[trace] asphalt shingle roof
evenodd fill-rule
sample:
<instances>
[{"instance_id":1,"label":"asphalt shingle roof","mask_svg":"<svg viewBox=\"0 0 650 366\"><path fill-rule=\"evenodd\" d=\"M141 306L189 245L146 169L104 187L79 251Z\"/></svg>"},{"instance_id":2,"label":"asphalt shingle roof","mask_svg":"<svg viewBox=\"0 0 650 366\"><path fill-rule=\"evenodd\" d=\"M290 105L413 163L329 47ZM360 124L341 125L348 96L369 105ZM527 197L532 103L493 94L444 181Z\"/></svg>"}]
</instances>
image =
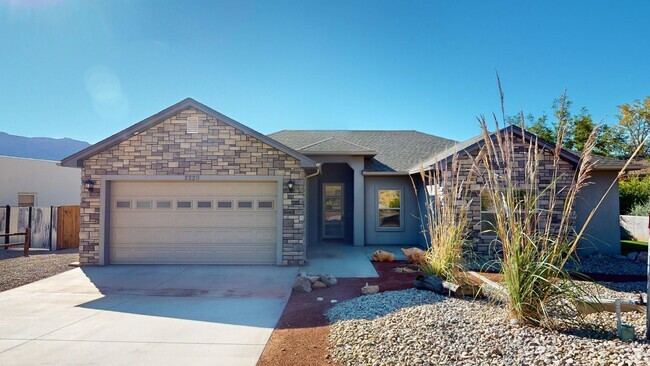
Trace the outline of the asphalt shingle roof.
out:
<instances>
[{"instance_id":1,"label":"asphalt shingle roof","mask_svg":"<svg viewBox=\"0 0 650 366\"><path fill-rule=\"evenodd\" d=\"M364 153L368 153L373 156L376 152L372 149L337 137L330 137L323 140L305 146L296 150L302 153L317 152L343 152Z\"/></svg>"},{"instance_id":2,"label":"asphalt shingle roof","mask_svg":"<svg viewBox=\"0 0 650 366\"><path fill-rule=\"evenodd\" d=\"M456 141L412 130L284 130L267 135L273 139L293 149L305 154L309 154L310 150L304 149L314 145L318 152L329 151L322 149L331 147L334 151L348 151L352 145L357 145L362 148L377 152L366 167L365 171L388 172L394 171L403 172L407 171L412 167L429 159L435 154L457 143Z\"/></svg>"}]
</instances>

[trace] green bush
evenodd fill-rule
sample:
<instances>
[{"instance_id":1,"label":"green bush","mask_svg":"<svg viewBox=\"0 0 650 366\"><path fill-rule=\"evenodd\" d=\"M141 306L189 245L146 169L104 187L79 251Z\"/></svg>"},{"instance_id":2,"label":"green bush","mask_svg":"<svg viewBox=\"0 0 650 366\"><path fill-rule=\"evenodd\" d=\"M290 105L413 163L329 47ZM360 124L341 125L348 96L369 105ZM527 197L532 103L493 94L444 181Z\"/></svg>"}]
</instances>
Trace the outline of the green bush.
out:
<instances>
[{"instance_id":1,"label":"green bush","mask_svg":"<svg viewBox=\"0 0 650 366\"><path fill-rule=\"evenodd\" d=\"M635 206L646 204L650 199L650 176L640 177L637 175L631 175L626 177L619 182L620 208L621 214L630 214ZM647 210L642 216L647 215Z\"/></svg>"},{"instance_id":2,"label":"green bush","mask_svg":"<svg viewBox=\"0 0 650 366\"><path fill-rule=\"evenodd\" d=\"M643 203L635 204L629 211L629 215L638 216L647 216L650 212L650 200L647 201Z\"/></svg>"}]
</instances>

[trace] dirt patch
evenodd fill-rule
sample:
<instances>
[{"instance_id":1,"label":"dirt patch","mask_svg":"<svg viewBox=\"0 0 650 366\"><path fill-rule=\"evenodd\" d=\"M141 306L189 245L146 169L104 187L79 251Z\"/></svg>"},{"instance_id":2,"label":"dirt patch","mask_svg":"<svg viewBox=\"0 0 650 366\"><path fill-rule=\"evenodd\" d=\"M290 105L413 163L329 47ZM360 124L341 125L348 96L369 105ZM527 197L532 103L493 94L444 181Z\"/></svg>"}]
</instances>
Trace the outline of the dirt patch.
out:
<instances>
[{"instance_id":1,"label":"dirt patch","mask_svg":"<svg viewBox=\"0 0 650 366\"><path fill-rule=\"evenodd\" d=\"M18 250L12 249L0 249L0 292L4 291L46 278L68 270L73 269L68 265L73 262L79 261L78 249L74 248L51 252L47 250L30 250L30 257L23 257L23 253L22 249Z\"/></svg>"},{"instance_id":2,"label":"dirt patch","mask_svg":"<svg viewBox=\"0 0 650 366\"><path fill-rule=\"evenodd\" d=\"M410 266L407 261L379 262L372 262L380 277L376 278L339 278L337 285L330 288L312 291L311 293L293 293L287 304L275 330L272 334L257 365L317 365L336 364L329 357L329 322L324 314L326 310L334 305L331 300L343 301L360 295L360 288L367 283L371 285L379 285L380 291L392 291L413 288L413 280L418 273L396 273L394 268ZM322 297L324 301L317 301L317 297Z\"/></svg>"}]
</instances>

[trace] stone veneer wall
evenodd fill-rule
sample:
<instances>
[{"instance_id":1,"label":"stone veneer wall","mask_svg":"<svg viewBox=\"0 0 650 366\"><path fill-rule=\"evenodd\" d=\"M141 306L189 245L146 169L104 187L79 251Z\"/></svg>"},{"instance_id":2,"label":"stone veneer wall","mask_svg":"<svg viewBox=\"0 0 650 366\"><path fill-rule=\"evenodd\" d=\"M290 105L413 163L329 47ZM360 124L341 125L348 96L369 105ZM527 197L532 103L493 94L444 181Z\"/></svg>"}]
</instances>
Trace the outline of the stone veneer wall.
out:
<instances>
[{"instance_id":1,"label":"stone veneer wall","mask_svg":"<svg viewBox=\"0 0 650 366\"><path fill-rule=\"evenodd\" d=\"M84 161L82 180L92 179L95 183L93 193L84 188L81 200L80 246L80 264L85 265L99 264L99 228L101 179L103 175L177 175L280 176L284 177L283 191L282 264L287 265L303 264L305 259L304 237L305 193L305 174L298 160L210 116L191 108L178 114L119 144ZM199 117L199 133L187 134L186 121L189 116ZM288 191L286 184L291 178L295 183L293 192Z\"/></svg>"},{"instance_id":2,"label":"stone veneer wall","mask_svg":"<svg viewBox=\"0 0 650 366\"><path fill-rule=\"evenodd\" d=\"M470 184L469 191L469 197L471 201L469 213L471 230L470 237L473 251L482 256L493 257L502 250L501 245L493 238L481 233L481 201L480 192L484 184L483 177L474 177L475 181ZM558 191L555 209L558 214L553 217L551 225L558 222L562 211L567 192L560 188L571 185L575 172L574 165L564 160L560 160L557 181ZM517 169L514 173L514 180L520 187L525 187L526 182L525 169L529 145L518 138L514 138L515 145L514 150ZM538 191L541 192L551 184L553 172L553 152L544 150L540 160L537 182ZM461 165L461 171L469 172L472 164L468 157L461 157L458 161ZM549 197L543 197L538 203L538 210L549 210ZM573 207L571 219L575 222L575 207ZM541 222L540 226L546 225L545 221ZM478 152L473 152L472 156L476 156ZM499 174L505 174L502 170Z\"/></svg>"}]
</instances>

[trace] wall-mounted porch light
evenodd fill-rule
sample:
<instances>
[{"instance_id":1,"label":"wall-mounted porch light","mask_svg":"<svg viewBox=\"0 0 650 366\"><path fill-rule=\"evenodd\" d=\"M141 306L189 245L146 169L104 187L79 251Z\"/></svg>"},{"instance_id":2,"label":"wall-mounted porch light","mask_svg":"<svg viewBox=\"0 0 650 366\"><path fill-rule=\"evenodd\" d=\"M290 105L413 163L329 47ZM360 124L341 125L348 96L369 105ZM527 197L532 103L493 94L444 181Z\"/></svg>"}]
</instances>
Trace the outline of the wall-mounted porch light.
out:
<instances>
[{"instance_id":1,"label":"wall-mounted porch light","mask_svg":"<svg viewBox=\"0 0 650 366\"><path fill-rule=\"evenodd\" d=\"M93 192L94 188L94 181L90 179L86 179L88 180L83 181L84 186L89 192Z\"/></svg>"},{"instance_id":2,"label":"wall-mounted porch light","mask_svg":"<svg viewBox=\"0 0 650 366\"><path fill-rule=\"evenodd\" d=\"M287 187L290 192L293 192L295 182L293 180L289 180L287 183Z\"/></svg>"}]
</instances>

